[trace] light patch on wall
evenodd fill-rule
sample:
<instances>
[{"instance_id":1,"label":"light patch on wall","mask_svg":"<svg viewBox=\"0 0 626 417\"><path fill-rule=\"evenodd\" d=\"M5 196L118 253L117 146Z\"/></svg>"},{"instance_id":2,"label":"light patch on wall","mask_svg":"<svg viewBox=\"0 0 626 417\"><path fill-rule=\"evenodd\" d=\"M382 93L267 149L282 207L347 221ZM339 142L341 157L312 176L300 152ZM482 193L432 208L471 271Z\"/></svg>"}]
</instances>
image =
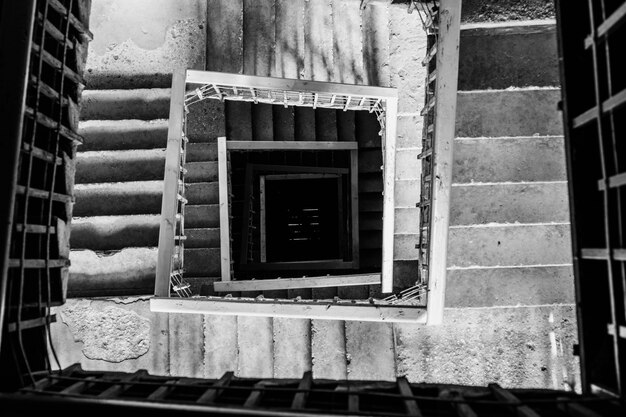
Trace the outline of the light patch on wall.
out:
<instances>
[{"instance_id":1,"label":"light patch on wall","mask_svg":"<svg viewBox=\"0 0 626 417\"><path fill-rule=\"evenodd\" d=\"M61 312L63 322L68 325L76 342L83 342L82 352L88 359L101 360L117 363L130 359L135 359L147 353L150 347L150 321L133 311L129 311L115 306L107 306L101 309L92 308L90 300L82 300L68 307Z\"/></svg>"}]
</instances>

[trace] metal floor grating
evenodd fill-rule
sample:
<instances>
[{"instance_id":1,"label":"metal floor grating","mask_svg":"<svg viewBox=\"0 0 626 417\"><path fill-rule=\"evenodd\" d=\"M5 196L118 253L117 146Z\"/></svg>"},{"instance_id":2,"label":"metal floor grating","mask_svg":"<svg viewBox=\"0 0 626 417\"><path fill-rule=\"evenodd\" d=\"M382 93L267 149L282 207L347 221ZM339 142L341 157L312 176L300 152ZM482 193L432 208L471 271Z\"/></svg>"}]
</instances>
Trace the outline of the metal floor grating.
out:
<instances>
[{"instance_id":1,"label":"metal floor grating","mask_svg":"<svg viewBox=\"0 0 626 417\"><path fill-rule=\"evenodd\" d=\"M42 395L67 398L79 398L96 401L102 405L107 401L122 400L129 404L139 402L146 404L169 404L175 410L209 409L216 407L232 409L252 409L270 412L274 415L298 415L302 414L390 416L525 416L529 417L602 416L626 415L626 411L616 399L591 396L583 397L571 392L546 390L504 389L497 384L481 387L435 384L412 384L403 377L391 382L314 380L310 372L306 372L301 379L269 379L237 378L229 371L217 380L153 376L142 370L135 373L120 373L83 371L78 363L60 372L41 376L36 383L17 392L14 397L24 399Z\"/></svg>"}]
</instances>

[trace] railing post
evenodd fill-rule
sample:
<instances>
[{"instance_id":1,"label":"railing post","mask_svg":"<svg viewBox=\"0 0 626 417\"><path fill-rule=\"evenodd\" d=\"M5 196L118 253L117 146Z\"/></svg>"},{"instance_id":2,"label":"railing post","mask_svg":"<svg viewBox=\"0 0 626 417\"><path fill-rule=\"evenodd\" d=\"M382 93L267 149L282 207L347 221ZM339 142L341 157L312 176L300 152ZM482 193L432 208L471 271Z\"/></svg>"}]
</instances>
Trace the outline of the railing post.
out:
<instances>
[{"instance_id":1,"label":"railing post","mask_svg":"<svg viewBox=\"0 0 626 417\"><path fill-rule=\"evenodd\" d=\"M397 110L398 106L397 98L391 98L386 101L385 116L386 114L386 123L384 129L384 162L383 160L384 172L383 221L382 276L382 293L389 293L393 291L394 234L395 224L395 180L396 174L395 170Z\"/></svg>"},{"instance_id":2,"label":"railing post","mask_svg":"<svg viewBox=\"0 0 626 417\"><path fill-rule=\"evenodd\" d=\"M185 94L186 70L176 70L173 75L171 92L165 167L160 224L155 286L155 296L162 297L170 297L170 276L172 268L172 257L175 243L177 206L178 182L180 174L180 161L181 143L183 139L184 98Z\"/></svg>"},{"instance_id":3,"label":"railing post","mask_svg":"<svg viewBox=\"0 0 626 417\"><path fill-rule=\"evenodd\" d=\"M453 149L455 133L458 76L461 0L440 0L436 63L437 73L433 153L431 229L429 253L430 265L428 284L427 324L438 324L442 323L445 298L448 236L450 205L450 195L452 183Z\"/></svg>"}]
</instances>

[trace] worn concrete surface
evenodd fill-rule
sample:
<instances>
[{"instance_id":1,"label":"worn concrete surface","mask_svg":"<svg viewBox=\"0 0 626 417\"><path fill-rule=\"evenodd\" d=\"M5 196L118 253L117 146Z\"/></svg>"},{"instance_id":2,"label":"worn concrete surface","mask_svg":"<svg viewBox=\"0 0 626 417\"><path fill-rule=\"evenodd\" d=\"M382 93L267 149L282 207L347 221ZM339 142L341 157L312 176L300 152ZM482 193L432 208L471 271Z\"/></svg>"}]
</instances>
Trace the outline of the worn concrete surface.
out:
<instances>
[{"instance_id":1,"label":"worn concrete surface","mask_svg":"<svg viewBox=\"0 0 626 417\"><path fill-rule=\"evenodd\" d=\"M82 96L83 100L81 110L81 120L118 120L133 119L146 120L165 119L169 117L170 104L169 106L171 92L170 88L153 88L149 89L115 90L86 90Z\"/></svg>"},{"instance_id":2,"label":"worn concrete surface","mask_svg":"<svg viewBox=\"0 0 626 417\"><path fill-rule=\"evenodd\" d=\"M578 360L572 354L572 346L576 341L575 311L573 306L567 305L509 308L479 308L445 309L444 314L444 324L436 326L396 325L396 347L398 354L398 374L407 376L411 382L428 382L482 385L494 382L506 387L543 387L557 389L570 389L574 386L580 387Z\"/></svg>"},{"instance_id":3,"label":"worn concrete surface","mask_svg":"<svg viewBox=\"0 0 626 417\"><path fill-rule=\"evenodd\" d=\"M169 335L168 314L150 312L148 300L137 298L125 299L69 299L65 305L54 310L59 314L59 320L51 325L52 337L62 368L78 362L86 369L95 370L115 370L123 372L134 372L140 369L145 369L155 375L168 375L170 371L169 366Z\"/></svg>"},{"instance_id":4,"label":"worn concrete surface","mask_svg":"<svg viewBox=\"0 0 626 417\"><path fill-rule=\"evenodd\" d=\"M128 247L158 247L158 242L160 215L153 215L132 215L77 217L72 219L71 246L74 249L107 250L118 250Z\"/></svg>"},{"instance_id":5,"label":"worn concrete surface","mask_svg":"<svg viewBox=\"0 0 626 417\"><path fill-rule=\"evenodd\" d=\"M346 349L348 380L395 380L396 375L395 368L395 355L392 324L386 323L348 321L345 325Z\"/></svg>"},{"instance_id":6,"label":"worn concrete surface","mask_svg":"<svg viewBox=\"0 0 626 417\"><path fill-rule=\"evenodd\" d=\"M453 183L485 182L556 181L566 181L565 157L563 145L563 138L559 136L535 136L531 137L470 138L456 138L454 145Z\"/></svg>"},{"instance_id":7,"label":"worn concrete surface","mask_svg":"<svg viewBox=\"0 0 626 417\"><path fill-rule=\"evenodd\" d=\"M81 152L91 151L166 148L168 123L166 119L143 121L141 120L93 120L80 122L79 132L84 138L84 142L80 147Z\"/></svg>"},{"instance_id":8,"label":"worn concrete surface","mask_svg":"<svg viewBox=\"0 0 626 417\"><path fill-rule=\"evenodd\" d=\"M498 268L454 269L448 271L446 279L446 306L451 308L531 305L570 304L574 303L573 271L571 265L565 266L551 266L529 267Z\"/></svg>"},{"instance_id":9,"label":"worn concrete surface","mask_svg":"<svg viewBox=\"0 0 626 417\"><path fill-rule=\"evenodd\" d=\"M560 89L552 88L489 90L481 91L460 91L457 96L456 137L494 137L548 135L562 135L563 131L561 114L557 110L557 104L561 97Z\"/></svg>"},{"instance_id":10,"label":"worn concrete surface","mask_svg":"<svg viewBox=\"0 0 626 417\"><path fill-rule=\"evenodd\" d=\"M313 377L319 379L347 379L346 344L344 321L322 320L312 320L311 338L312 364Z\"/></svg>"},{"instance_id":11,"label":"worn concrete surface","mask_svg":"<svg viewBox=\"0 0 626 417\"><path fill-rule=\"evenodd\" d=\"M273 330L274 356L273 360L274 368L274 378L301 378L303 373L312 369L311 350L311 320L283 318L273 318Z\"/></svg>"},{"instance_id":12,"label":"worn concrete surface","mask_svg":"<svg viewBox=\"0 0 626 417\"><path fill-rule=\"evenodd\" d=\"M205 315L203 332L204 338L204 378L218 378L228 371L235 371L237 368L238 354L237 329L238 317L234 316L227 316Z\"/></svg>"},{"instance_id":13,"label":"worn concrete surface","mask_svg":"<svg viewBox=\"0 0 626 417\"><path fill-rule=\"evenodd\" d=\"M460 226L450 228L448 246L448 267L493 266L569 264L572 258L570 230L569 224L533 224L512 226L502 225L466 227Z\"/></svg>"},{"instance_id":14,"label":"worn concrete surface","mask_svg":"<svg viewBox=\"0 0 626 417\"><path fill-rule=\"evenodd\" d=\"M465 225L495 223L528 223L569 222L568 190L566 181L555 183L514 183L479 185L456 185L452 187L451 194L450 225Z\"/></svg>"},{"instance_id":15,"label":"worn concrete surface","mask_svg":"<svg viewBox=\"0 0 626 417\"><path fill-rule=\"evenodd\" d=\"M448 267L536 265L569 264L572 256L570 230L569 224L538 224L509 226L496 224L492 225L467 227L463 226L451 227L449 231L448 258Z\"/></svg>"},{"instance_id":16,"label":"worn concrete surface","mask_svg":"<svg viewBox=\"0 0 626 417\"><path fill-rule=\"evenodd\" d=\"M146 149L80 152L77 156L76 173L76 184L111 182L163 180L165 161L165 149Z\"/></svg>"},{"instance_id":17,"label":"worn concrete surface","mask_svg":"<svg viewBox=\"0 0 626 417\"><path fill-rule=\"evenodd\" d=\"M551 19L555 18L554 4L550 1L540 0L500 0L496 1L474 0L464 0L461 15L462 22L485 22L508 21L522 21L538 19Z\"/></svg>"},{"instance_id":18,"label":"worn concrete surface","mask_svg":"<svg viewBox=\"0 0 626 417\"><path fill-rule=\"evenodd\" d=\"M75 193L76 203L74 209L74 216L80 216L124 215L131 214L160 214L163 185L163 181L129 181L123 182L88 184L79 184L75 186Z\"/></svg>"},{"instance_id":19,"label":"worn concrete surface","mask_svg":"<svg viewBox=\"0 0 626 417\"><path fill-rule=\"evenodd\" d=\"M458 90L500 89L512 86L518 87L535 86L560 86L557 52L556 25L554 21L537 21L514 25L509 22L487 25L483 24L467 26L461 30L459 71Z\"/></svg>"},{"instance_id":20,"label":"worn concrete surface","mask_svg":"<svg viewBox=\"0 0 626 417\"><path fill-rule=\"evenodd\" d=\"M259 378L272 378L274 370L273 335L273 326L271 318L261 317L244 317L242 316L237 318L237 332L238 354L237 374L242 377Z\"/></svg>"},{"instance_id":21,"label":"worn concrete surface","mask_svg":"<svg viewBox=\"0 0 626 417\"><path fill-rule=\"evenodd\" d=\"M90 28L94 35L94 39L89 46L86 76L87 88L91 89L168 87L171 83L171 72L177 68L204 69L205 64L206 24L207 0L183 0L174 2L166 0L136 0L130 1L108 0L93 1Z\"/></svg>"},{"instance_id":22,"label":"worn concrete surface","mask_svg":"<svg viewBox=\"0 0 626 417\"><path fill-rule=\"evenodd\" d=\"M68 292L68 297L87 296L100 296L104 294L149 294L153 292L157 253L157 247L144 247L140 248L126 248L120 251L108 253L99 253L89 250L72 250L70 256L71 265Z\"/></svg>"},{"instance_id":23,"label":"worn concrete surface","mask_svg":"<svg viewBox=\"0 0 626 417\"><path fill-rule=\"evenodd\" d=\"M204 377L204 369L202 365L204 361L205 352L203 327L204 323L204 316L200 314L173 314L168 314L169 318L169 364L170 374L176 376L196 377L200 378Z\"/></svg>"}]
</instances>

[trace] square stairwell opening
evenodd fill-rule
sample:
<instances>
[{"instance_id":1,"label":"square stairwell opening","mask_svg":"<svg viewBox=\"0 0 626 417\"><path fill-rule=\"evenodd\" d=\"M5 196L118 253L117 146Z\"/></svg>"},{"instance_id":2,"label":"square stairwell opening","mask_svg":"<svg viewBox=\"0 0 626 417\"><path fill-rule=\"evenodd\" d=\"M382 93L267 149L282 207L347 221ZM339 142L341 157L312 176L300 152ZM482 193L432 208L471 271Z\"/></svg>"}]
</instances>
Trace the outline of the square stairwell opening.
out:
<instances>
[{"instance_id":1,"label":"square stairwell opening","mask_svg":"<svg viewBox=\"0 0 626 417\"><path fill-rule=\"evenodd\" d=\"M397 302L380 296L393 290L395 143L397 111L397 90L388 88L273 78L188 70L174 75L170 112L155 294L151 302L152 311L370 321L425 322L425 308L422 304ZM193 232L207 237L206 242L219 242L219 248L203 250L208 259L200 259L192 241L195 258L188 260L198 274L198 264L208 267L207 281L215 292L201 295L186 280L185 247L188 235L185 230L186 184L187 115L191 106L206 99L223 101L227 136L218 138L214 150L208 151L217 165L216 181L204 187L212 197L206 199L207 214L217 227L206 233ZM292 137L285 137L285 125L290 127ZM204 201L198 194L190 193L194 201ZM380 295L371 297L372 285ZM346 288L357 292L338 292ZM280 117L279 125L271 120Z\"/></svg>"},{"instance_id":2,"label":"square stairwell opening","mask_svg":"<svg viewBox=\"0 0 626 417\"><path fill-rule=\"evenodd\" d=\"M303 147L303 150L250 150L228 151L228 179L231 190L230 194L233 279L268 279L280 277L296 277L333 274L339 271L355 271L359 270L358 173L350 170L358 166L356 150L322 150ZM382 195L379 205L382 209Z\"/></svg>"}]
</instances>

